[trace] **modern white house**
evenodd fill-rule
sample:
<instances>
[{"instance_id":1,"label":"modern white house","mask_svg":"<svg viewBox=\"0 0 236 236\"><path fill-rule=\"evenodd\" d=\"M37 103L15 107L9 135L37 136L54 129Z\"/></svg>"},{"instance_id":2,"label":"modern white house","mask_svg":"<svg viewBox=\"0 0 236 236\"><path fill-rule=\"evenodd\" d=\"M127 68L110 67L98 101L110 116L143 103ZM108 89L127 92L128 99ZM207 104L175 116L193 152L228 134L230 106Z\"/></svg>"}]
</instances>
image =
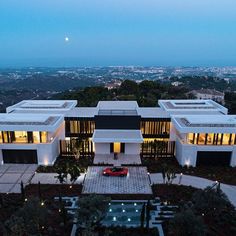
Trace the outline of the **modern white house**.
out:
<instances>
[{"instance_id":1,"label":"modern white house","mask_svg":"<svg viewBox=\"0 0 236 236\"><path fill-rule=\"evenodd\" d=\"M66 156L73 155L73 142L79 140L81 144L81 153L85 156L106 156L113 159L115 153L127 159L134 156L153 157L153 154L165 157L175 157L181 165L193 166L204 165L227 165L236 166L236 142L235 137L236 129L236 116L227 115L228 109L211 100L159 100L157 107L139 107L136 101L99 101L96 107L76 107L78 101L70 100L51 101L33 100L27 100L7 108L7 114L0 114L0 163L36 163L44 165L52 165L59 155Z\"/></svg>"},{"instance_id":2,"label":"modern white house","mask_svg":"<svg viewBox=\"0 0 236 236\"><path fill-rule=\"evenodd\" d=\"M67 112L75 107L78 101L70 100L57 101L45 100L46 101L38 100L25 100L10 107L6 108L7 114L0 114L0 163L36 163L40 165L48 165L53 164L60 153L60 140L65 139L65 133L64 116Z\"/></svg>"}]
</instances>

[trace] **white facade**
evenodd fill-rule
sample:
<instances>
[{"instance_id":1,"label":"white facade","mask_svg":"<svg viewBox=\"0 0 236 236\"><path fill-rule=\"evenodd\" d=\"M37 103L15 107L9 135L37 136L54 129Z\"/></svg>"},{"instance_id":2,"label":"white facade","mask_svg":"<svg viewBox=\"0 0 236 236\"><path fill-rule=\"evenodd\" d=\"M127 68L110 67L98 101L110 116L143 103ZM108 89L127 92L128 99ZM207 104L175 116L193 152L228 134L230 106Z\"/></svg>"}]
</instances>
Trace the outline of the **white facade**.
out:
<instances>
[{"instance_id":1,"label":"white facade","mask_svg":"<svg viewBox=\"0 0 236 236\"><path fill-rule=\"evenodd\" d=\"M76 101L24 101L13 106L7 108L7 114L0 114L0 164L9 163L27 163L27 152L30 151L34 154L34 163L41 165L52 165L60 153L60 140L65 139L65 129L64 114L76 105ZM8 157L6 153L12 153L14 151L14 156ZM19 158L23 157L24 161Z\"/></svg>"},{"instance_id":2,"label":"white facade","mask_svg":"<svg viewBox=\"0 0 236 236\"><path fill-rule=\"evenodd\" d=\"M150 120L159 118L163 120L171 120L169 141L175 141L175 155L178 161L181 165L196 166L200 158L199 153L205 153L213 156L208 158L214 159L214 152L230 155L230 166L236 166L236 141L231 141L236 135L236 116L231 115L227 115L228 109L211 100L159 100L160 107L151 107L143 108L139 107L136 101L100 101L96 107L75 107L78 102L73 100L57 101L41 101L27 100L7 108L7 114L0 114L0 164L4 163L4 154L5 150L34 150L37 154L37 164L48 165L53 164L60 153L60 140L65 140L65 124L64 117L81 118L85 119L89 118L94 119L99 116L109 116L112 121L113 117L127 116ZM140 154L141 145L144 140L141 130L137 129L123 129L115 128L95 129L92 138L95 154L111 154L111 143L114 148L116 144L122 146L122 153L129 155L135 155ZM213 134L216 135L218 141L223 133L229 139L228 143L223 140L223 136L220 144L216 143L209 144L207 139L205 143L196 143L189 141L191 134L201 135L205 134L205 139L213 138ZM34 142L34 138L40 135L40 141ZM19 132L25 132L24 135L19 136ZM46 140L42 141L43 132Z\"/></svg>"}]
</instances>

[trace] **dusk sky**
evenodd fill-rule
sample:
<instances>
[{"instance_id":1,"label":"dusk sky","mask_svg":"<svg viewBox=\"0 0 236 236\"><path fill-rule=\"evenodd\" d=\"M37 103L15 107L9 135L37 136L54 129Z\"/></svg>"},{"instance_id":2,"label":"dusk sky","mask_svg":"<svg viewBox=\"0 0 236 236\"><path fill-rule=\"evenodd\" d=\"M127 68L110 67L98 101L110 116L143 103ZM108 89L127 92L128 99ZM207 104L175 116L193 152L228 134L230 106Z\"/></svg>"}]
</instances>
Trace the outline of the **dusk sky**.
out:
<instances>
[{"instance_id":1,"label":"dusk sky","mask_svg":"<svg viewBox=\"0 0 236 236\"><path fill-rule=\"evenodd\" d=\"M236 0L0 0L0 66L98 66L121 65L167 66L236 66Z\"/></svg>"}]
</instances>

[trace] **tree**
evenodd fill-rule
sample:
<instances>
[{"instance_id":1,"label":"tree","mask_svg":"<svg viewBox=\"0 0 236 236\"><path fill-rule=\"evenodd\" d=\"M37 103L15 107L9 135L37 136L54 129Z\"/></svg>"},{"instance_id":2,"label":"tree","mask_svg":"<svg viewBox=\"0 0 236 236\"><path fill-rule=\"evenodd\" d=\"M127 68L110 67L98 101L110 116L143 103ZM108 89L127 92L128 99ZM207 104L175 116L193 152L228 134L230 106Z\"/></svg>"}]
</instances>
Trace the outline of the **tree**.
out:
<instances>
[{"instance_id":1,"label":"tree","mask_svg":"<svg viewBox=\"0 0 236 236\"><path fill-rule=\"evenodd\" d=\"M72 183L73 184L74 184L76 180L77 180L80 175L80 167L73 161L69 161L69 165L67 171L67 172L70 176L70 180Z\"/></svg>"},{"instance_id":2,"label":"tree","mask_svg":"<svg viewBox=\"0 0 236 236\"><path fill-rule=\"evenodd\" d=\"M38 195L40 202L42 199L41 188L41 184L39 180L38 185Z\"/></svg>"},{"instance_id":3,"label":"tree","mask_svg":"<svg viewBox=\"0 0 236 236\"><path fill-rule=\"evenodd\" d=\"M163 154L162 153L165 148L165 142L163 141L159 141L155 139L151 144L152 146L153 151L154 149L154 155L155 159L157 158L159 154Z\"/></svg>"},{"instance_id":4,"label":"tree","mask_svg":"<svg viewBox=\"0 0 236 236\"><path fill-rule=\"evenodd\" d=\"M148 200L146 207L146 226L147 230L149 227L150 215L151 207L150 200Z\"/></svg>"},{"instance_id":5,"label":"tree","mask_svg":"<svg viewBox=\"0 0 236 236\"><path fill-rule=\"evenodd\" d=\"M221 189L217 188L208 187L203 190L205 191L199 190L197 191L193 194L192 199L193 203L194 201L195 208L199 213L207 215L215 216L220 214L222 214L220 213L232 205L231 204L228 199L226 195L223 193Z\"/></svg>"},{"instance_id":6,"label":"tree","mask_svg":"<svg viewBox=\"0 0 236 236\"><path fill-rule=\"evenodd\" d=\"M72 152L73 152L76 159L79 159L80 157L80 153L82 148L83 142L81 138L75 138L77 139L73 139L71 140L72 144Z\"/></svg>"},{"instance_id":7,"label":"tree","mask_svg":"<svg viewBox=\"0 0 236 236\"><path fill-rule=\"evenodd\" d=\"M125 95L132 95L130 94L136 95L138 92L138 85L135 81L129 80L124 80L121 84L119 89L119 93Z\"/></svg>"},{"instance_id":8,"label":"tree","mask_svg":"<svg viewBox=\"0 0 236 236\"><path fill-rule=\"evenodd\" d=\"M173 181L176 177L176 172L174 168L168 168L166 172L166 179L167 177L166 183L168 184L172 184Z\"/></svg>"},{"instance_id":9,"label":"tree","mask_svg":"<svg viewBox=\"0 0 236 236\"><path fill-rule=\"evenodd\" d=\"M6 235L12 236L15 235L40 235L40 233L41 227L45 225L47 221L47 210L43 204L42 206L39 200L39 199L34 198L27 201L22 208L21 208L16 212L4 223L6 232Z\"/></svg>"},{"instance_id":10,"label":"tree","mask_svg":"<svg viewBox=\"0 0 236 236\"><path fill-rule=\"evenodd\" d=\"M93 235L93 230L94 232L95 227L99 225L101 221L105 216L107 212L108 208L108 204L110 201L110 199L102 195L99 195L94 194L86 196L80 198L78 203L79 207L77 213L77 218L78 224L77 222L77 227L83 230L84 234L84 235L88 236Z\"/></svg>"},{"instance_id":11,"label":"tree","mask_svg":"<svg viewBox=\"0 0 236 236\"><path fill-rule=\"evenodd\" d=\"M58 162L55 166L56 173L58 174L58 175L54 177L57 178L62 185L65 181L66 183L68 173L67 170L68 163L67 165L66 161L63 160L63 161Z\"/></svg>"},{"instance_id":12,"label":"tree","mask_svg":"<svg viewBox=\"0 0 236 236\"><path fill-rule=\"evenodd\" d=\"M21 185L20 183L21 189L21 194L22 202L26 201L25 200L25 191L23 182L21 180Z\"/></svg>"},{"instance_id":13,"label":"tree","mask_svg":"<svg viewBox=\"0 0 236 236\"><path fill-rule=\"evenodd\" d=\"M140 224L141 228L144 228L145 215L146 203L143 203L143 204L140 216Z\"/></svg>"},{"instance_id":14,"label":"tree","mask_svg":"<svg viewBox=\"0 0 236 236\"><path fill-rule=\"evenodd\" d=\"M174 218L170 221L169 233L172 235L179 236L202 236L206 235L206 229L203 221L201 217L200 216L196 216L193 211L189 208L187 209L182 209L179 213L175 214Z\"/></svg>"}]
</instances>

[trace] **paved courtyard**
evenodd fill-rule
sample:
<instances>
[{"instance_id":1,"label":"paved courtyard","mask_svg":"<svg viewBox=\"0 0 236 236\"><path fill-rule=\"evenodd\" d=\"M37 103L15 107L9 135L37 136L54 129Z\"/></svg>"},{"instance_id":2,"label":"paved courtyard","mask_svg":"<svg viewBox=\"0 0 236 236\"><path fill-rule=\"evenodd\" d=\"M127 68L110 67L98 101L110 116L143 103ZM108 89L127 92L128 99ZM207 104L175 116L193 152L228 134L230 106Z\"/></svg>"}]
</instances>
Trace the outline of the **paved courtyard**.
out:
<instances>
[{"instance_id":1,"label":"paved courtyard","mask_svg":"<svg viewBox=\"0 0 236 236\"><path fill-rule=\"evenodd\" d=\"M20 185L21 181L25 184L29 183L37 168L37 165L31 164L3 164L5 165L0 165L0 193L20 193Z\"/></svg>"},{"instance_id":2,"label":"paved courtyard","mask_svg":"<svg viewBox=\"0 0 236 236\"><path fill-rule=\"evenodd\" d=\"M152 194L152 191L146 167L129 167L129 173L127 177L107 177L102 175L102 172L105 167L92 166L94 167L89 167L86 175L82 192L84 194L92 193L103 194Z\"/></svg>"}]
</instances>

